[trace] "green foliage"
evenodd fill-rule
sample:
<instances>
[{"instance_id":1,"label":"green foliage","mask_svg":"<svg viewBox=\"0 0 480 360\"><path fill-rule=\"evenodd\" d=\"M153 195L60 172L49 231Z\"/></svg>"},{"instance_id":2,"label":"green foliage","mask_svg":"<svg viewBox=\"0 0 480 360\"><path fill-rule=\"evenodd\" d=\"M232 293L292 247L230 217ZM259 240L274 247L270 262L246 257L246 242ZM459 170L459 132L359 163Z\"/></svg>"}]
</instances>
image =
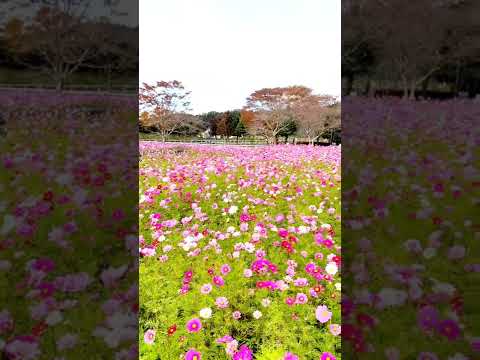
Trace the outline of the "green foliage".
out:
<instances>
[{"instance_id":1,"label":"green foliage","mask_svg":"<svg viewBox=\"0 0 480 360\"><path fill-rule=\"evenodd\" d=\"M247 129L243 122L244 121L239 120L234 131L233 135L238 137L243 136L248 134L248 130Z\"/></svg>"}]
</instances>

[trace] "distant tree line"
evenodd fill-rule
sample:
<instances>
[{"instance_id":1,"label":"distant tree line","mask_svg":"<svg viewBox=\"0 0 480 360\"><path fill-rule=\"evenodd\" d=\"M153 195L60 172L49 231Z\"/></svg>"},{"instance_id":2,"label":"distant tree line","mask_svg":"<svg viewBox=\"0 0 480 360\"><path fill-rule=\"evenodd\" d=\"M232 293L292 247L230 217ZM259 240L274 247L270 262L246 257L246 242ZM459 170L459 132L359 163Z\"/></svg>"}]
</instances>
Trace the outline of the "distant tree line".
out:
<instances>
[{"instance_id":1,"label":"distant tree line","mask_svg":"<svg viewBox=\"0 0 480 360\"><path fill-rule=\"evenodd\" d=\"M140 104L139 129L142 132L158 132L164 142L171 135L215 137L225 138L251 136L259 137L272 144L287 140L293 136L303 139L307 143L312 144L325 137L329 142L341 143L341 127L340 104L336 98L328 95L318 95L313 93L312 89L302 86L296 86L272 88L266 88L253 92L246 100L245 108L221 112L213 111L198 115L189 115L190 105L189 98L190 94L179 81L159 81L153 84L144 83L140 90L139 100Z\"/></svg>"},{"instance_id":2,"label":"distant tree line","mask_svg":"<svg viewBox=\"0 0 480 360\"><path fill-rule=\"evenodd\" d=\"M84 71L101 74L107 79L107 86L111 86L111 79L119 74L131 73L136 75L138 71L138 29L119 24L112 23L107 16L96 18L88 15L87 10L92 2L87 0L64 0L50 1L12 0L13 6L25 8L26 16L3 14L0 30L0 67L15 70L31 69L51 80L57 89L61 90L72 74Z\"/></svg>"},{"instance_id":3,"label":"distant tree line","mask_svg":"<svg viewBox=\"0 0 480 360\"><path fill-rule=\"evenodd\" d=\"M342 69L342 94L347 95L354 93L365 95L394 95L412 98L419 96L428 97L447 97L465 93L472 97L480 93L480 29L478 18L480 11L480 2L476 0L417 0L413 1L395 0L344 0L342 4Z\"/></svg>"}]
</instances>

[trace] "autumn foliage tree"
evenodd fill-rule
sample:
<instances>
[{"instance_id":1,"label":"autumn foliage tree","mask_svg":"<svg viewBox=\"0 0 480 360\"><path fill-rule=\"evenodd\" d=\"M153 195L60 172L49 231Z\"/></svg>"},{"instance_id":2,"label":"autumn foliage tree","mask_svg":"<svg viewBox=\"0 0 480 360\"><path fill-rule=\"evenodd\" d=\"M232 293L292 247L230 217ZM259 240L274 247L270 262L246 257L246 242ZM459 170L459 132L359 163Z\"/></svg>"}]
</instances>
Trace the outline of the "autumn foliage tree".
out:
<instances>
[{"instance_id":1,"label":"autumn foliage tree","mask_svg":"<svg viewBox=\"0 0 480 360\"><path fill-rule=\"evenodd\" d=\"M252 128L254 134L264 137L268 143L277 143L279 136L288 130L291 126L292 109L301 101L312 94L312 90L303 86L291 86L289 87L266 88L253 92L247 99L247 103L245 109L254 113L254 118Z\"/></svg>"},{"instance_id":2,"label":"autumn foliage tree","mask_svg":"<svg viewBox=\"0 0 480 360\"><path fill-rule=\"evenodd\" d=\"M60 0L39 8L31 20L27 21L17 18L12 18L7 21L4 31L4 36L14 58L23 65L50 76L55 83L57 90L62 90L67 78L76 71L88 61L96 56L103 40L101 33L93 30L95 24L85 16L85 9L88 5L88 2ZM28 5L28 1L23 2Z\"/></svg>"},{"instance_id":3,"label":"autumn foliage tree","mask_svg":"<svg viewBox=\"0 0 480 360\"><path fill-rule=\"evenodd\" d=\"M163 141L174 132L185 126L185 121L186 117L181 115L190 110L190 92L185 89L181 82L175 80L171 81L159 81L154 84L150 84L144 83L140 89L139 98L140 107L141 111L147 113L148 117L145 115L148 124L159 132Z\"/></svg>"},{"instance_id":4,"label":"autumn foliage tree","mask_svg":"<svg viewBox=\"0 0 480 360\"><path fill-rule=\"evenodd\" d=\"M297 120L300 134L306 138L311 145L330 127L338 125L332 119L332 107L336 105L336 100L334 97L327 95L317 95L311 94L295 104L293 111Z\"/></svg>"}]
</instances>

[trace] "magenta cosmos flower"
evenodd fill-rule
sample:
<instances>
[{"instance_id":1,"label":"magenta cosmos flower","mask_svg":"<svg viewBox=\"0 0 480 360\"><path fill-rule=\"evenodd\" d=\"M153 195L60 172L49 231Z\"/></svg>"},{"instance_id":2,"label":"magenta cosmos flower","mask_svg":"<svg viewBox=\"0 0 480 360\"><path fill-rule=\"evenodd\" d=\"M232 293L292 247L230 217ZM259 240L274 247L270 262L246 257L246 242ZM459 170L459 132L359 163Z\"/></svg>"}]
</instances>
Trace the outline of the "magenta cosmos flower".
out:
<instances>
[{"instance_id":1,"label":"magenta cosmos flower","mask_svg":"<svg viewBox=\"0 0 480 360\"><path fill-rule=\"evenodd\" d=\"M286 353L285 354L283 360L299 360L299 357L292 353L288 352Z\"/></svg>"},{"instance_id":2,"label":"magenta cosmos flower","mask_svg":"<svg viewBox=\"0 0 480 360\"><path fill-rule=\"evenodd\" d=\"M319 306L318 306L316 310L316 317L319 322L324 323L328 322L331 318L332 316L332 312L329 311L327 306L323 305Z\"/></svg>"},{"instance_id":3,"label":"magenta cosmos flower","mask_svg":"<svg viewBox=\"0 0 480 360\"><path fill-rule=\"evenodd\" d=\"M224 279L220 276L214 276L213 279L214 284L219 287L224 285Z\"/></svg>"},{"instance_id":4,"label":"magenta cosmos flower","mask_svg":"<svg viewBox=\"0 0 480 360\"><path fill-rule=\"evenodd\" d=\"M453 320L449 319L446 319L439 323L438 327L438 331L443 335L449 339L451 341L456 340L460 335L460 328L457 323Z\"/></svg>"},{"instance_id":5,"label":"magenta cosmos flower","mask_svg":"<svg viewBox=\"0 0 480 360\"><path fill-rule=\"evenodd\" d=\"M193 349L189 349L185 354L185 360L201 360L201 353L196 350L192 348Z\"/></svg>"},{"instance_id":6,"label":"magenta cosmos flower","mask_svg":"<svg viewBox=\"0 0 480 360\"><path fill-rule=\"evenodd\" d=\"M188 332L193 333L197 332L202 329L202 324L200 320L201 319L195 318L187 322L186 327Z\"/></svg>"},{"instance_id":7,"label":"magenta cosmos flower","mask_svg":"<svg viewBox=\"0 0 480 360\"><path fill-rule=\"evenodd\" d=\"M417 360L438 360L438 359L437 355L431 352L422 352L418 355Z\"/></svg>"},{"instance_id":8,"label":"magenta cosmos flower","mask_svg":"<svg viewBox=\"0 0 480 360\"><path fill-rule=\"evenodd\" d=\"M320 355L320 360L336 360L336 357L334 355L329 352L323 352L321 356Z\"/></svg>"},{"instance_id":9,"label":"magenta cosmos flower","mask_svg":"<svg viewBox=\"0 0 480 360\"><path fill-rule=\"evenodd\" d=\"M144 342L147 344L153 344L155 340L156 331L151 329L150 329L146 331L144 335Z\"/></svg>"}]
</instances>

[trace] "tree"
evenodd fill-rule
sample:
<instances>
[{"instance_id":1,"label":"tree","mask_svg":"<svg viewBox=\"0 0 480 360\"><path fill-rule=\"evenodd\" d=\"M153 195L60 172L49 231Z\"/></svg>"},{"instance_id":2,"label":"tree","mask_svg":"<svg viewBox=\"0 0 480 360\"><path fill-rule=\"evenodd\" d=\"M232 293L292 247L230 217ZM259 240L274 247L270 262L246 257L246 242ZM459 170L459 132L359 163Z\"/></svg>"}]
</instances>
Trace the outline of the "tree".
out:
<instances>
[{"instance_id":1,"label":"tree","mask_svg":"<svg viewBox=\"0 0 480 360\"><path fill-rule=\"evenodd\" d=\"M322 135L325 138L329 138L329 142L331 143L335 142L338 143L340 142L341 126L341 110L340 103L337 103L330 105L326 108L325 114L325 120L323 124L324 128Z\"/></svg>"},{"instance_id":2,"label":"tree","mask_svg":"<svg viewBox=\"0 0 480 360\"><path fill-rule=\"evenodd\" d=\"M245 127L247 131L248 134L254 122L254 113L251 111L249 111L244 109L240 111L240 121Z\"/></svg>"},{"instance_id":3,"label":"tree","mask_svg":"<svg viewBox=\"0 0 480 360\"><path fill-rule=\"evenodd\" d=\"M10 19L6 24L4 35L12 50L12 54L19 63L48 75L53 79L57 90L62 90L65 82L69 76L80 68L90 58L94 57L99 46L103 39L92 28L93 22L85 17L89 2L83 1L59 0L40 7L31 20L24 20L17 18ZM32 5L32 2L24 1L28 5Z\"/></svg>"},{"instance_id":4,"label":"tree","mask_svg":"<svg viewBox=\"0 0 480 360\"><path fill-rule=\"evenodd\" d=\"M239 120L236 127L234 131L234 136L236 136L238 141L238 137L242 137L248 134L248 132L247 128L242 120Z\"/></svg>"},{"instance_id":5,"label":"tree","mask_svg":"<svg viewBox=\"0 0 480 360\"><path fill-rule=\"evenodd\" d=\"M148 112L151 126L155 127L157 131L161 134L162 141L165 141L167 137L182 127L186 118L180 115L189 110L190 102L189 100L190 92L185 89L181 82L175 80L173 81L159 81L152 85L144 83L140 90L139 97L140 106L141 110Z\"/></svg>"},{"instance_id":6,"label":"tree","mask_svg":"<svg viewBox=\"0 0 480 360\"><path fill-rule=\"evenodd\" d=\"M253 92L247 99L247 104L244 110L252 111L254 114L254 120L252 126L253 132L257 135L264 137L268 143L276 143L279 134L285 131L291 127L290 119L292 111L292 107L306 97L311 96L312 90L303 86L290 86L292 87L266 88Z\"/></svg>"},{"instance_id":7,"label":"tree","mask_svg":"<svg viewBox=\"0 0 480 360\"><path fill-rule=\"evenodd\" d=\"M285 139L285 143L287 143L288 139L288 137L293 135L297 132L298 126L297 128L297 123L293 117L290 117L286 122L285 127L279 132L278 136L286 138Z\"/></svg>"},{"instance_id":8,"label":"tree","mask_svg":"<svg viewBox=\"0 0 480 360\"><path fill-rule=\"evenodd\" d=\"M235 131L240 121L241 117L241 113L237 110L232 110L234 111L228 111L226 112L227 124L227 136L234 136Z\"/></svg>"},{"instance_id":9,"label":"tree","mask_svg":"<svg viewBox=\"0 0 480 360\"><path fill-rule=\"evenodd\" d=\"M334 97L327 95L310 95L295 105L294 110L295 115L298 121L299 128L299 132L308 139L309 144L313 144L316 140L325 130L329 115L329 108L337 103Z\"/></svg>"}]
</instances>

